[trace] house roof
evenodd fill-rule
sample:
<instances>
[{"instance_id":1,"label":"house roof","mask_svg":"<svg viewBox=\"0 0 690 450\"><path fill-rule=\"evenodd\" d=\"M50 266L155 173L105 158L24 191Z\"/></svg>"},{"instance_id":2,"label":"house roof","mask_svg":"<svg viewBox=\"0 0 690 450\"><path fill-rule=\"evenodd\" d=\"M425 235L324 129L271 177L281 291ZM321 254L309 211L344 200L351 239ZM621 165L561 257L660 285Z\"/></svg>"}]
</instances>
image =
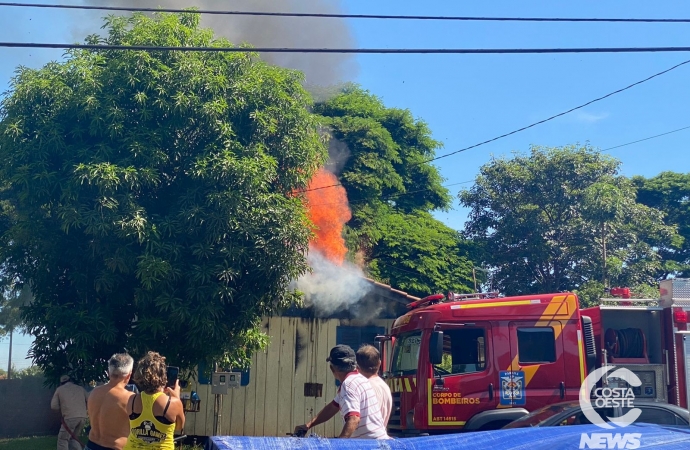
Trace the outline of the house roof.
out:
<instances>
[{"instance_id":1,"label":"house roof","mask_svg":"<svg viewBox=\"0 0 690 450\"><path fill-rule=\"evenodd\" d=\"M377 288L377 294L384 296L398 302L406 304L415 301L420 300L420 298L409 294L403 291L395 289L389 285L375 281L375 280L365 277L364 279L372 284Z\"/></svg>"}]
</instances>

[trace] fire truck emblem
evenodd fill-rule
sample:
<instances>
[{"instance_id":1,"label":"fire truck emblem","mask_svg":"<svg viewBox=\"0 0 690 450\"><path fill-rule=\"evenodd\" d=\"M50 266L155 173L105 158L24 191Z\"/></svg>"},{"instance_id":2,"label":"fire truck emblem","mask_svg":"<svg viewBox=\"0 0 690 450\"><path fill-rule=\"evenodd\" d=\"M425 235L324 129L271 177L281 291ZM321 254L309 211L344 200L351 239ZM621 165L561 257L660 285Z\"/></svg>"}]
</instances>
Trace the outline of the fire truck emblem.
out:
<instances>
[{"instance_id":1,"label":"fire truck emblem","mask_svg":"<svg viewBox=\"0 0 690 450\"><path fill-rule=\"evenodd\" d=\"M500 371L501 387L500 405L525 405L525 376L523 371Z\"/></svg>"}]
</instances>

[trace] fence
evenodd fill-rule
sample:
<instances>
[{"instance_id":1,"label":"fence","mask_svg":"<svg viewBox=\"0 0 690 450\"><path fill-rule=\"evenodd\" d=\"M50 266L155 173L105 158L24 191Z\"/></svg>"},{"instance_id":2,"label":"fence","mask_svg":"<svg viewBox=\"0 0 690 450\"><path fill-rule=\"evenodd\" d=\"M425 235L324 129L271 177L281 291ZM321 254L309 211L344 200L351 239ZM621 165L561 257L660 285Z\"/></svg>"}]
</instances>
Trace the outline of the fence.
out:
<instances>
[{"instance_id":1,"label":"fence","mask_svg":"<svg viewBox=\"0 0 690 450\"><path fill-rule=\"evenodd\" d=\"M50 405L53 391L43 386L44 377L30 377L22 379L0 380L0 438L10 438L30 436L57 435L60 427L60 415L55 411L51 410Z\"/></svg>"}]
</instances>

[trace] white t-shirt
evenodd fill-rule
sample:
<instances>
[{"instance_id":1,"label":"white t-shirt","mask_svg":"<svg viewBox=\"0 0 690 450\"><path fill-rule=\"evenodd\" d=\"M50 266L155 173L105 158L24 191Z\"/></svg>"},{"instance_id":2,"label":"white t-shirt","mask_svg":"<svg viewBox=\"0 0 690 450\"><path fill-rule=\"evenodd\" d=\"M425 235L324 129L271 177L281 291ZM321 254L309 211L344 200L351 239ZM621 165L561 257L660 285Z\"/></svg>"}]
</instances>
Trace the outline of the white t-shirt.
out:
<instances>
[{"instance_id":1,"label":"white t-shirt","mask_svg":"<svg viewBox=\"0 0 690 450\"><path fill-rule=\"evenodd\" d=\"M344 422L350 415L356 415L360 417L360 421L357 428L350 438L378 439L388 439L384 421L376 395L372 385L367 378L357 372L350 372L339 388L334 400L334 403L339 409Z\"/></svg>"},{"instance_id":2,"label":"white t-shirt","mask_svg":"<svg viewBox=\"0 0 690 450\"><path fill-rule=\"evenodd\" d=\"M387 426L392 410L392 395L389 387L383 379L376 375L369 378L369 381L373 388L380 406L382 415L384 420L384 426Z\"/></svg>"}]
</instances>

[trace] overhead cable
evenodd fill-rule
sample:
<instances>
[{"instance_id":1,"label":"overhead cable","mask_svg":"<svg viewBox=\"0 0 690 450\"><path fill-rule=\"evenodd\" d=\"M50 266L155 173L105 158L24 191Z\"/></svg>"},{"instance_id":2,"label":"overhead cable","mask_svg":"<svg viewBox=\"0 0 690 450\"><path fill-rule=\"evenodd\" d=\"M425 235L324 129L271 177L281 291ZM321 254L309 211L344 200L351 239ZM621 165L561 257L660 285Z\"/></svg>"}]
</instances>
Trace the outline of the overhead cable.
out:
<instances>
[{"instance_id":1,"label":"overhead cable","mask_svg":"<svg viewBox=\"0 0 690 450\"><path fill-rule=\"evenodd\" d=\"M36 4L15 2L0 2L0 6L53 9L92 10L123 12L138 12L153 13L157 12L178 13L192 13L214 15L258 16L308 18L361 19L406 20L447 21L484 21L515 22L597 22L620 23L690 23L690 19L680 18L576 18L554 17L503 17L469 16L421 15L362 14L312 13L289 12L247 11L225 10L191 9L186 9L159 7L155 8L149 7L126 7L103 5Z\"/></svg>"},{"instance_id":2,"label":"overhead cable","mask_svg":"<svg viewBox=\"0 0 690 450\"><path fill-rule=\"evenodd\" d=\"M641 142L653 139L685 130L690 129L690 125L685 127L681 128L670 131L652 136L623 144L601 150L602 151L607 151L627 146Z\"/></svg>"},{"instance_id":3,"label":"overhead cable","mask_svg":"<svg viewBox=\"0 0 690 450\"><path fill-rule=\"evenodd\" d=\"M622 88L567 110L531 124L482 142L442 155L426 160L419 164L427 163L451 156L498 140L523 131L565 115L582 108L627 90L665 74L686 64L690 63L690 60L686 60L669 68Z\"/></svg>"},{"instance_id":4,"label":"overhead cable","mask_svg":"<svg viewBox=\"0 0 690 450\"><path fill-rule=\"evenodd\" d=\"M244 46L234 47L163 46L132 45L88 44L48 43L28 42L0 42L0 47L9 48L77 49L96 50L145 51L213 52L230 53L324 53L365 54L570 54L593 53L655 53L690 52L690 47L683 46L647 47L592 47L570 48L315 48L303 47L299 48L257 47Z\"/></svg>"},{"instance_id":5,"label":"overhead cable","mask_svg":"<svg viewBox=\"0 0 690 450\"><path fill-rule=\"evenodd\" d=\"M412 166L421 164L425 164L463 152L476 148L526 130L570 113L576 110L583 108L596 102L600 101L658 77L665 74L686 64L690 63L690 60L686 60L669 68L622 88L600 97L594 99L585 103L539 121L515 130L481 142L458 150L413 164ZM309 189L300 192L306 192L340 186L341 183ZM675 130L669 133L675 132L681 130ZM630 143L622 145L630 145Z\"/></svg>"},{"instance_id":6,"label":"overhead cable","mask_svg":"<svg viewBox=\"0 0 690 450\"><path fill-rule=\"evenodd\" d=\"M690 129L690 126L686 126L681 128L676 129L644 138L607 148L600 150L604 152L627 146L646 141L671 134L685 130ZM403 196L431 190L434 188L427 188L423 189L393 194L381 197L377 196L380 200L388 200ZM458 182L442 185L442 187L450 187L458 185L471 183L476 180L470 180L466 181ZM358 203L370 200L370 198L359 198L348 202L351 203ZM328 203L323 203L312 205L313 206L321 206L340 203L338 202L330 202ZM333 187L337 185L330 185L329 187ZM317 189L321 189L326 187L315 188Z\"/></svg>"}]
</instances>

